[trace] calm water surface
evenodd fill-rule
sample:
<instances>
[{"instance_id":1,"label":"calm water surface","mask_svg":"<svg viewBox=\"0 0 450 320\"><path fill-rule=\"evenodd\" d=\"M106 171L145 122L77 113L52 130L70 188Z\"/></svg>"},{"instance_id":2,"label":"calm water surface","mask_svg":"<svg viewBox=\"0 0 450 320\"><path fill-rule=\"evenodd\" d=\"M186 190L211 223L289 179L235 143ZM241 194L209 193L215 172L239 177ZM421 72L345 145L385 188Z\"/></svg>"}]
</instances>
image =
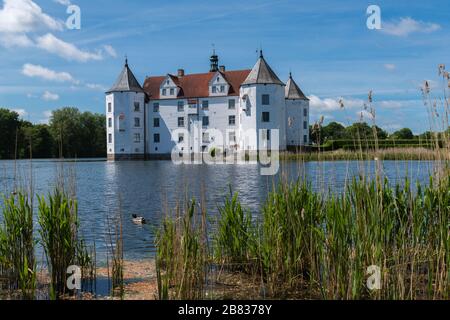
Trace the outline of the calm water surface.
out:
<instances>
[{"instance_id":1,"label":"calm water surface","mask_svg":"<svg viewBox=\"0 0 450 320\"><path fill-rule=\"evenodd\" d=\"M154 238L155 230L168 208L174 208L178 201L183 201L186 194L200 199L203 189L208 213L214 216L217 212L217 206L223 202L224 196L228 194L231 186L232 190L238 192L243 203L256 216L266 197L267 193L281 176L290 180L307 179L317 191L325 191L342 192L346 181L356 175L373 175L375 163L350 161L334 162L284 162L279 174L273 177L261 176L259 165L174 165L171 161L126 162L87 161L67 162L40 160L42 161L0 161L0 193L9 194L19 185L29 186L31 180L35 194L45 195L54 188L62 164L67 176L75 177L76 192L79 204L79 216L83 236L89 244L95 243L99 260L105 255L108 238L108 217L117 216L120 207L124 217L123 231L125 255L127 259L142 259L151 257L154 253ZM382 171L391 183L402 182L406 176L413 181L427 183L435 167L435 162L419 161L386 161L381 163ZM133 224L130 217L134 213L145 217L149 224L141 227Z\"/></svg>"}]
</instances>

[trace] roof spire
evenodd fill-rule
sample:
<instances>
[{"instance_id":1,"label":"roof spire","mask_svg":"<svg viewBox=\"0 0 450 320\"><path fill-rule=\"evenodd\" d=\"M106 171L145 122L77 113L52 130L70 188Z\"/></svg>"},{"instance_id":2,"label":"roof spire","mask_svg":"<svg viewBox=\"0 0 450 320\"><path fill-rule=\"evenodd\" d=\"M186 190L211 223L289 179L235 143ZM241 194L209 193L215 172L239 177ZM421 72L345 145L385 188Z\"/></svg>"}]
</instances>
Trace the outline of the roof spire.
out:
<instances>
[{"instance_id":1,"label":"roof spire","mask_svg":"<svg viewBox=\"0 0 450 320\"><path fill-rule=\"evenodd\" d=\"M128 58L126 54L125 57L125 66L128 67Z\"/></svg>"},{"instance_id":2,"label":"roof spire","mask_svg":"<svg viewBox=\"0 0 450 320\"><path fill-rule=\"evenodd\" d=\"M260 54L260 58L263 58L263 52L262 48L259 50Z\"/></svg>"},{"instance_id":3,"label":"roof spire","mask_svg":"<svg viewBox=\"0 0 450 320\"><path fill-rule=\"evenodd\" d=\"M211 57L210 58L210 63L211 61L210 68L210 72L217 72L219 69L219 58L215 51L215 46L213 43L213 53Z\"/></svg>"}]
</instances>

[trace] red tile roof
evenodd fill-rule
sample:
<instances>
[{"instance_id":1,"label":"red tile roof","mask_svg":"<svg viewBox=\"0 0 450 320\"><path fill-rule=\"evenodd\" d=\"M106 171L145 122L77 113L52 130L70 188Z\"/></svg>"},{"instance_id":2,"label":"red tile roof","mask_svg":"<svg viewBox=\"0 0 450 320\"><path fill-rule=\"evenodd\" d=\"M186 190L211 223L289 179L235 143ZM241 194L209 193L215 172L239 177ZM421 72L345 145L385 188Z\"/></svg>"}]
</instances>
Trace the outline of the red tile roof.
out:
<instances>
[{"instance_id":1,"label":"red tile roof","mask_svg":"<svg viewBox=\"0 0 450 320\"><path fill-rule=\"evenodd\" d=\"M209 82L217 72L211 72L207 73L186 75L182 77L171 75L170 76L181 90L177 98L177 99L192 98L200 98L209 96ZM237 71L226 71L221 73L231 86L228 96L238 96L240 87L252 70L239 70ZM156 77L150 77L145 80L144 85L144 90L153 100L160 99L160 87L167 76L158 76Z\"/></svg>"}]
</instances>

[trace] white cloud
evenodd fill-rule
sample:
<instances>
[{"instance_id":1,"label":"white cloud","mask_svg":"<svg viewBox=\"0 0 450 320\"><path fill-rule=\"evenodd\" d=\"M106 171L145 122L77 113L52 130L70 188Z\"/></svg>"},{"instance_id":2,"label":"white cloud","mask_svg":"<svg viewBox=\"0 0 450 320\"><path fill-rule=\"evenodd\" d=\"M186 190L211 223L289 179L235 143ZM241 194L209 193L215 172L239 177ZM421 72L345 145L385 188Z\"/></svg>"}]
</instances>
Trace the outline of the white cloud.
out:
<instances>
[{"instance_id":1,"label":"white cloud","mask_svg":"<svg viewBox=\"0 0 450 320\"><path fill-rule=\"evenodd\" d=\"M382 28L383 32L391 35L403 37L407 36L413 33L430 33L438 30L442 27L439 24L431 23L415 20L409 17L401 18L397 21L387 22L383 23Z\"/></svg>"},{"instance_id":2,"label":"white cloud","mask_svg":"<svg viewBox=\"0 0 450 320\"><path fill-rule=\"evenodd\" d=\"M340 102L341 99L344 103L345 108L350 108L363 107L364 101L360 99L353 99L335 98L328 98L322 99L314 95L308 97L310 100L310 106L312 110L321 112L325 112L336 111L342 108Z\"/></svg>"},{"instance_id":3,"label":"white cloud","mask_svg":"<svg viewBox=\"0 0 450 320\"><path fill-rule=\"evenodd\" d=\"M52 112L51 110L47 110L43 112L43 116L44 118L40 120L39 119L39 123L44 124L49 124L51 116L52 116Z\"/></svg>"},{"instance_id":4,"label":"white cloud","mask_svg":"<svg viewBox=\"0 0 450 320\"><path fill-rule=\"evenodd\" d=\"M75 61L84 62L92 60L102 60L103 58L100 52L94 53L89 52L80 50L74 45L70 43L64 41L56 37L53 34L49 33L43 36L38 37L36 43L38 47L46 51L57 55L70 61L75 60Z\"/></svg>"},{"instance_id":5,"label":"white cloud","mask_svg":"<svg viewBox=\"0 0 450 320\"><path fill-rule=\"evenodd\" d=\"M384 68L389 71L392 71L396 69L396 65L394 64L386 63L388 64L384 64Z\"/></svg>"},{"instance_id":6,"label":"white cloud","mask_svg":"<svg viewBox=\"0 0 450 320\"><path fill-rule=\"evenodd\" d=\"M5 34L0 34L0 43L3 47L7 48L18 47L29 47L34 45L33 41L25 34L24 34L3 33Z\"/></svg>"},{"instance_id":7,"label":"white cloud","mask_svg":"<svg viewBox=\"0 0 450 320\"><path fill-rule=\"evenodd\" d=\"M24 117L28 115L28 114L25 109L12 109L12 111L17 112L15 113L19 114L19 116L23 118Z\"/></svg>"},{"instance_id":8,"label":"white cloud","mask_svg":"<svg viewBox=\"0 0 450 320\"><path fill-rule=\"evenodd\" d=\"M54 93L48 92L50 91L45 91L43 95L42 94L42 99L46 101L55 101L59 100L59 95Z\"/></svg>"},{"instance_id":9,"label":"white cloud","mask_svg":"<svg viewBox=\"0 0 450 320\"><path fill-rule=\"evenodd\" d=\"M93 90L104 91L105 91L108 89L102 85L98 84L87 83L89 84L86 84L86 87Z\"/></svg>"},{"instance_id":10,"label":"white cloud","mask_svg":"<svg viewBox=\"0 0 450 320\"><path fill-rule=\"evenodd\" d=\"M67 6L71 4L71 1L69 0L55 0L53 1L62 5Z\"/></svg>"},{"instance_id":11,"label":"white cloud","mask_svg":"<svg viewBox=\"0 0 450 320\"><path fill-rule=\"evenodd\" d=\"M110 45L107 45L103 46L104 49L108 55L114 58L118 57L117 56L117 53L115 49Z\"/></svg>"},{"instance_id":12,"label":"white cloud","mask_svg":"<svg viewBox=\"0 0 450 320\"><path fill-rule=\"evenodd\" d=\"M62 30L64 26L62 22L53 18L42 11L41 7L31 0L3 0L3 7L0 11L0 32L7 33L24 33L43 29L58 30Z\"/></svg>"},{"instance_id":13,"label":"white cloud","mask_svg":"<svg viewBox=\"0 0 450 320\"><path fill-rule=\"evenodd\" d=\"M363 111L358 111L356 114L358 117L359 118L364 121L365 120L373 120L374 118L373 114L365 110L361 110Z\"/></svg>"},{"instance_id":14,"label":"white cloud","mask_svg":"<svg viewBox=\"0 0 450 320\"><path fill-rule=\"evenodd\" d=\"M39 65L25 64L22 69L22 74L29 77L37 77L45 80L61 82L67 82L78 83L78 81L73 78L72 75L66 72L56 72L52 70L46 68Z\"/></svg>"}]
</instances>

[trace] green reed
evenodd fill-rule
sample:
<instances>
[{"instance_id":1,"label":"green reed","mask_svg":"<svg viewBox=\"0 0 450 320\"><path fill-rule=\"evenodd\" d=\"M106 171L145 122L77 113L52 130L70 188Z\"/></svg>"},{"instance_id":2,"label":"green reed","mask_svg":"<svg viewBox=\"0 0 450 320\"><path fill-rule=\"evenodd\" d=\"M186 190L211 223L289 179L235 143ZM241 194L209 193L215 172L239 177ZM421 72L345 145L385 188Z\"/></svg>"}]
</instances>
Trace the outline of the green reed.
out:
<instances>
[{"instance_id":1,"label":"green reed","mask_svg":"<svg viewBox=\"0 0 450 320\"><path fill-rule=\"evenodd\" d=\"M40 227L39 231L42 244L46 256L51 278L50 293L51 297L55 299L66 293L66 288L67 268L72 265L85 266L90 258L83 241L79 239L78 235L79 227L77 201L68 197L65 193L55 188L54 193L49 195L47 202L44 197L38 197L39 202L38 219Z\"/></svg>"},{"instance_id":2,"label":"green reed","mask_svg":"<svg viewBox=\"0 0 450 320\"><path fill-rule=\"evenodd\" d=\"M252 218L249 210L244 209L239 200L237 193L233 195L230 189L230 197L225 198L223 207L218 207L219 217L217 224L217 229L214 235L214 251L215 259L223 264L231 265L232 269L246 268L252 256L252 251L254 252L256 243L251 241L255 238L252 233L255 231L252 225Z\"/></svg>"},{"instance_id":3,"label":"green reed","mask_svg":"<svg viewBox=\"0 0 450 320\"><path fill-rule=\"evenodd\" d=\"M206 233L206 212L202 211L200 222L197 212L197 202L193 200L183 207L177 206L175 216L167 216L163 222L161 227L157 234L156 241L157 246L156 263L158 289L159 299L201 299L205 297L205 293L204 289L206 276L206 268L208 256L208 252L205 235Z\"/></svg>"},{"instance_id":4,"label":"green reed","mask_svg":"<svg viewBox=\"0 0 450 320\"><path fill-rule=\"evenodd\" d=\"M0 277L4 277L9 284L8 287L12 290L19 290L23 299L34 299L36 284L36 265L34 252L35 242L33 235L33 212L29 198L20 192L16 197L12 196L4 199L3 218L3 222L0 228Z\"/></svg>"}]
</instances>

